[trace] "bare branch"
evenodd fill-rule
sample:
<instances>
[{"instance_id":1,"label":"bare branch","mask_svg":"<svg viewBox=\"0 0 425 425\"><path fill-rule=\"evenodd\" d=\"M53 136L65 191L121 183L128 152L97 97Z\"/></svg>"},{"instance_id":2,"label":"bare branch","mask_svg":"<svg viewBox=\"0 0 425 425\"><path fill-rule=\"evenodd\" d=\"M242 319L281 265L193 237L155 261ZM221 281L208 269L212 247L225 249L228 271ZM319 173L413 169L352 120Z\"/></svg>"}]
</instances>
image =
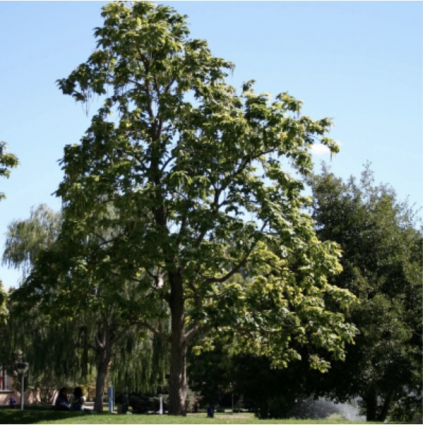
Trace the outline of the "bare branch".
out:
<instances>
[{"instance_id":1,"label":"bare branch","mask_svg":"<svg viewBox=\"0 0 425 425\"><path fill-rule=\"evenodd\" d=\"M166 160L161 168L161 171L164 171L168 164L177 158L171 157Z\"/></svg>"}]
</instances>

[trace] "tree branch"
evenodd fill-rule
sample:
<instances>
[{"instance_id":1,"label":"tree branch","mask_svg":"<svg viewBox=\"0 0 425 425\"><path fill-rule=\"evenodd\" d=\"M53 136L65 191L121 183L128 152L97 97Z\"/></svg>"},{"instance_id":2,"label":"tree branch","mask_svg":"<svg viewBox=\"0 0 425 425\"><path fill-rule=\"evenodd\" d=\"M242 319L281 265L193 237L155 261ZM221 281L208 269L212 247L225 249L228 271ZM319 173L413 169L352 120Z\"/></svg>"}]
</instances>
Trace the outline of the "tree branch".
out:
<instances>
[{"instance_id":1,"label":"tree branch","mask_svg":"<svg viewBox=\"0 0 425 425\"><path fill-rule=\"evenodd\" d=\"M145 321L133 321L132 324L142 326L146 328L152 332L163 340L170 343L171 341L171 336L169 335L167 335L160 331L156 328L147 322Z\"/></svg>"},{"instance_id":2,"label":"tree branch","mask_svg":"<svg viewBox=\"0 0 425 425\"><path fill-rule=\"evenodd\" d=\"M213 277L207 278L205 281L206 284L214 282L219 283L225 282L227 280L241 269L246 262L249 256L252 252L256 245L255 241L245 254L238 264L230 271L225 275L219 278ZM260 232L264 230L266 223L264 223L260 231Z\"/></svg>"},{"instance_id":3,"label":"tree branch","mask_svg":"<svg viewBox=\"0 0 425 425\"><path fill-rule=\"evenodd\" d=\"M194 327L189 330L185 335L185 339L187 342L188 344L196 335L197 334L203 332L211 328L211 326L203 325L201 325L197 323Z\"/></svg>"}]
</instances>

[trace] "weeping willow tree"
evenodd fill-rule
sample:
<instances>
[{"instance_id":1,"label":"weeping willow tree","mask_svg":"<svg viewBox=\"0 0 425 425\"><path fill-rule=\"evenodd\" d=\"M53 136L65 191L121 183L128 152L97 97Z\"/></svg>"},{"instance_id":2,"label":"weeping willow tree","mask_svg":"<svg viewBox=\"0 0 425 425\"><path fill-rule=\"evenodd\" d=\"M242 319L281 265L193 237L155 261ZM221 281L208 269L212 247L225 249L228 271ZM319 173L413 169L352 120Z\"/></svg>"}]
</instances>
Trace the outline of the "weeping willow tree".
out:
<instances>
[{"instance_id":1,"label":"weeping willow tree","mask_svg":"<svg viewBox=\"0 0 425 425\"><path fill-rule=\"evenodd\" d=\"M22 287L11 295L11 299L19 304L18 321L12 321L10 327L12 334L11 342L13 347L23 347L26 352L26 360L34 364L33 369L37 377L49 370L55 379L61 379L65 382L88 382L95 378L96 393L95 410L99 412L103 410L103 399L106 382L111 381L117 386L135 391L152 392L165 383L165 373L169 367L168 346L156 336L145 329L141 330L137 322L129 320L120 309L105 300L107 296L97 296L103 292L98 290L95 301L89 298L81 299L78 306L74 306L75 315L71 318L70 305L62 301L67 295L59 291L48 296L47 291L36 293L33 286L40 281L33 272ZM22 323L31 323L30 331L24 338L19 331L22 327ZM33 309L25 316L24 310L28 311L28 305L37 305L38 309ZM53 347L48 356L44 355L46 347ZM131 294L131 283L126 287ZM62 306L55 309L55 305ZM64 318L59 318L62 313Z\"/></svg>"},{"instance_id":2,"label":"weeping willow tree","mask_svg":"<svg viewBox=\"0 0 425 425\"><path fill-rule=\"evenodd\" d=\"M2 328L2 364L9 366L9 373L14 374L13 366L17 352L22 352L26 361L30 363L30 374L32 382L43 380L58 383L75 378L75 372L78 368L73 363L78 356L73 355L75 350L74 344L75 340L72 336L74 323L50 323L47 316L42 315L35 304L29 308L22 308L10 298L7 307L9 314L8 323ZM22 272L22 283L30 272L36 260L42 251L52 247L57 237L61 223L61 214L53 211L47 206L43 204L31 210L30 217L25 220L15 220L8 227L6 238L5 249L2 259L3 264L17 269ZM14 294L13 289L10 295Z\"/></svg>"},{"instance_id":3,"label":"weeping willow tree","mask_svg":"<svg viewBox=\"0 0 425 425\"><path fill-rule=\"evenodd\" d=\"M3 330L4 342L1 346L1 356L11 375L15 372L13 366L16 359L16 353L21 351L24 355L24 360L29 362L30 368L28 387L50 394L56 389L64 385L73 386L77 384L92 385L98 377L99 349L95 342L99 332L99 324L93 314L78 315L72 320L52 320L42 308L25 309L21 304L15 304L13 293L9 304L10 318ZM166 384L165 375L169 369L169 346L150 332L133 326L119 330L119 334L114 341L111 359L106 371L106 378L100 384L103 390L106 382L112 382L114 386L122 390L127 388L131 391L152 393ZM168 326L168 319L158 326L166 330Z\"/></svg>"},{"instance_id":4,"label":"weeping willow tree","mask_svg":"<svg viewBox=\"0 0 425 425\"><path fill-rule=\"evenodd\" d=\"M2 260L3 264L21 270L23 275L23 279L28 275L40 254L44 250L51 248L57 239L60 229L62 220L61 213L55 212L46 205L42 204L36 208L32 208L28 219L24 220L14 220L8 227L6 238L5 249Z\"/></svg>"},{"instance_id":5,"label":"weeping willow tree","mask_svg":"<svg viewBox=\"0 0 425 425\"><path fill-rule=\"evenodd\" d=\"M106 237L113 237L119 228L98 226L95 233L81 243L76 243L72 236L72 224L62 222L61 216L44 205L32 210L29 220L17 221L10 224L3 261L22 270L23 281L20 287L11 294L11 301L14 306L14 320L10 323L11 345L25 350L27 360L31 363L34 376L40 376L48 370L52 377L66 381L87 380L95 369L96 389L95 411L101 412L105 385L111 365L125 364L128 376L131 370L138 374L147 374L152 388L157 379L146 371L158 369L156 360L158 343L141 342L140 338L146 338L149 331L139 332L141 312L139 307L140 299L146 295L135 282L123 280L113 269L105 266L108 255L104 241ZM159 320L167 320L166 311L153 301L152 306L160 313ZM141 362L133 357L141 358L139 354L142 347L145 361ZM23 336L18 332L23 326L30 331ZM113 361L116 354L124 361ZM43 355L49 346L49 355ZM114 211L108 211L108 215L113 216Z\"/></svg>"},{"instance_id":6,"label":"weeping willow tree","mask_svg":"<svg viewBox=\"0 0 425 425\"><path fill-rule=\"evenodd\" d=\"M35 305L31 310L23 307L14 301L14 294L12 291L10 298L9 306L10 314L8 322L4 329L4 343L2 344L4 364L9 366L9 373L13 375L14 371L13 367L17 352L22 352L23 358L30 366L28 387L50 394L60 386L67 385L71 386L77 383L83 384L91 382L94 376L95 355L90 350L85 332L81 332L84 326L83 320L53 321Z\"/></svg>"},{"instance_id":7,"label":"weeping willow tree","mask_svg":"<svg viewBox=\"0 0 425 425\"><path fill-rule=\"evenodd\" d=\"M124 335L120 345L117 348L111 367L110 379L119 392L125 389L136 392L145 393L155 393L162 389L167 385L166 376L169 371L169 358L170 352L168 344L156 335L148 331L148 335L144 338L137 337L138 330L131 328ZM169 330L169 319L167 318L157 325L165 332Z\"/></svg>"}]
</instances>

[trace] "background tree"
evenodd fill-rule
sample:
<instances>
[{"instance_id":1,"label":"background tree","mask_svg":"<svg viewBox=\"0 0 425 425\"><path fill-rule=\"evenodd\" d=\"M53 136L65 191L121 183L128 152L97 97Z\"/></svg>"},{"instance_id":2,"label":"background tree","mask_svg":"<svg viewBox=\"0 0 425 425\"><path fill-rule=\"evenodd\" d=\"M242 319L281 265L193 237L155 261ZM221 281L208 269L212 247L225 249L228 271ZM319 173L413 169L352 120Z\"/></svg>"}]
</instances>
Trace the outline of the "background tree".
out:
<instances>
[{"instance_id":1,"label":"background tree","mask_svg":"<svg viewBox=\"0 0 425 425\"><path fill-rule=\"evenodd\" d=\"M269 356L275 366L283 366L300 355L291 345L293 340L327 348L337 357L342 358L344 344L352 339L354 328L344 322L344 315L326 310L323 295L345 305L353 299L349 292L329 285L326 276L339 271L337 246L328 242L318 242L310 218L303 210L308 201L301 193L303 185L284 170L281 159L285 158L296 172L306 176L313 169L309 147L317 140L337 153L337 145L325 136L331 125L330 119L313 120L300 114L301 103L284 92L272 100L268 94L254 94L252 81L244 84L240 94L224 80L234 67L230 62L212 56L205 41L190 39L186 19L171 8L144 2L137 2L129 6L123 3L111 3L103 7L104 25L96 30L97 50L58 85L64 92L83 104L93 96L101 95L103 102L80 144L66 146L62 163L65 175L57 193L63 199L65 224L73 229L73 239L82 241L92 237L100 226L120 229L114 236L104 238L104 261L93 270L93 282L104 276L118 275L121 281L139 281L141 323L171 345L169 413L185 415L187 346L197 333L218 330L239 334L242 348ZM155 326L159 304L169 309L172 330L167 335ZM251 265L251 282L249 289L228 280L247 264ZM314 367L324 369L329 365L312 352L311 361ZM293 255L299 260L296 277L288 266ZM113 218L103 214L112 205L117 214Z\"/></svg>"},{"instance_id":2,"label":"background tree","mask_svg":"<svg viewBox=\"0 0 425 425\"><path fill-rule=\"evenodd\" d=\"M56 389L66 383L81 383L89 379L91 368L91 363L86 355L87 349L82 342L81 328L83 324L81 318L75 317L71 319L63 317L54 317L54 308L47 312L42 310L39 303L29 303L29 299L20 304L18 294L26 290L25 281L33 270L37 261L43 253L53 249L57 240L62 223L61 214L53 211L47 206L43 204L31 210L30 217L24 220L16 220L9 225L6 237L5 249L2 260L4 264L22 271L22 286L11 291L9 303L10 316L5 332L7 344L3 344L3 364L12 365L14 360L15 353L19 350L25 354L25 358L30 364L31 385L40 385L44 382L48 387L56 383ZM50 299L52 295L47 293L45 298Z\"/></svg>"},{"instance_id":3,"label":"background tree","mask_svg":"<svg viewBox=\"0 0 425 425\"><path fill-rule=\"evenodd\" d=\"M108 277L106 285L102 280L92 281L90 272L93 262L101 267L102 241L94 237L77 246L67 240L60 213L55 213L44 205L32 210L29 220L16 220L9 226L3 260L7 265L22 269L24 276L22 285L12 292L10 302L12 312L7 329L8 355L10 360L17 348L22 349L31 368L31 375L34 382L43 380L86 383L92 374L96 380L96 396L95 409L101 412L106 377L117 348L121 354L127 352L126 360L137 366L131 356L136 356L128 345L136 346L144 336L129 319L131 303L137 303L138 296L131 284L118 284L120 294L110 290L117 283L113 276ZM144 343L147 359L151 361L152 351L156 362L160 354ZM141 373L140 367L136 367L134 373ZM121 303L128 301L125 309ZM124 369L116 361L115 366ZM51 347L46 354L45 346ZM22 327L28 331L22 333Z\"/></svg>"},{"instance_id":4,"label":"background tree","mask_svg":"<svg viewBox=\"0 0 425 425\"><path fill-rule=\"evenodd\" d=\"M0 177L8 178L10 174L10 169L16 167L19 163L18 159L12 154L6 152L6 142L0 142ZM0 326L5 323L7 317L8 311L6 306L7 300L7 294L3 287L1 279L0 280ZM0 200L5 198L5 194L0 191Z\"/></svg>"},{"instance_id":5,"label":"background tree","mask_svg":"<svg viewBox=\"0 0 425 425\"><path fill-rule=\"evenodd\" d=\"M0 142L0 177L3 177L8 178L10 175L10 169L18 166L19 162L15 155L8 153L6 153L6 143L4 142ZM5 198L5 194L1 192L0 193L0 200Z\"/></svg>"},{"instance_id":6,"label":"background tree","mask_svg":"<svg viewBox=\"0 0 425 425\"><path fill-rule=\"evenodd\" d=\"M234 366L232 355L230 353L229 345L222 341L216 340L214 343L214 348L200 352L193 350L189 350L188 357L188 380L190 389L201 394L201 404L205 407L210 404L229 407L228 406L233 405L238 400L233 391L233 378L232 369Z\"/></svg>"},{"instance_id":7,"label":"background tree","mask_svg":"<svg viewBox=\"0 0 425 425\"><path fill-rule=\"evenodd\" d=\"M368 420L385 420L395 401L411 396L410 400L422 401L422 299L423 295L422 282L422 235L417 226L416 215L406 202L399 202L393 189L385 185L375 185L372 172L367 165L358 183L352 176L346 183L334 175L324 166L320 175L309 179L313 192L312 214L316 222L318 237L323 240L335 240L343 250L342 260L343 271L340 275L332 277L332 283L339 287L348 289L357 296L360 302L350 308L348 316L360 331L354 346L349 346L345 364L335 364L329 374L315 379L316 384L322 381L324 387L316 386L325 393L343 401L349 397L360 396L363 400Z\"/></svg>"},{"instance_id":8,"label":"background tree","mask_svg":"<svg viewBox=\"0 0 425 425\"><path fill-rule=\"evenodd\" d=\"M15 220L9 225L6 237L5 249L2 258L2 264L21 270L23 275L23 280L29 274L42 251L51 248L58 238L62 222L61 214L53 211L46 204L43 204L31 210L29 219L23 220Z\"/></svg>"},{"instance_id":9,"label":"background tree","mask_svg":"<svg viewBox=\"0 0 425 425\"><path fill-rule=\"evenodd\" d=\"M111 369L110 377L115 387L117 392L123 392L127 390L138 393L147 393L151 394L164 393L167 385L167 380L166 376L169 372L169 345L156 335L148 332L149 337L141 338L139 329L132 327L125 331L123 339L115 351ZM169 318L167 316L157 327L165 332L169 329Z\"/></svg>"}]
</instances>

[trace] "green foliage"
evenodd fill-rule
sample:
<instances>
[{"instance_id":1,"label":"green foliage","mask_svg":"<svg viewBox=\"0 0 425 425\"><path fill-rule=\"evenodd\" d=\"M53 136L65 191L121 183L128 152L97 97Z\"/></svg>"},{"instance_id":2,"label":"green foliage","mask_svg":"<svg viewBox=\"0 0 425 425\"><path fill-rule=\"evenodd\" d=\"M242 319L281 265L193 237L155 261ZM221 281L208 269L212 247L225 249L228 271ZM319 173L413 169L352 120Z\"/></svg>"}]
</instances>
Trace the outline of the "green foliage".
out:
<instances>
[{"instance_id":1,"label":"green foliage","mask_svg":"<svg viewBox=\"0 0 425 425\"><path fill-rule=\"evenodd\" d=\"M190 364L188 371L191 388L200 390L204 397L203 404L207 403L222 404L225 399L229 407L229 394L233 399L233 404L243 400L243 404L256 412L256 416L261 419L282 418L294 417L294 412L297 402L310 395L306 389L306 377L309 372L309 365L307 361L291 363L288 368L278 369L272 368L270 360L263 356L261 357L243 354L232 355L229 348L220 344L216 346L213 351L205 352L198 356L189 357Z\"/></svg>"},{"instance_id":2,"label":"green foliage","mask_svg":"<svg viewBox=\"0 0 425 425\"><path fill-rule=\"evenodd\" d=\"M163 390L167 384L165 375L169 373L169 345L157 336L142 333L133 327L123 331L124 335L115 349L110 371L109 378L112 382L117 392L123 392L127 389L131 392L157 394L159 390ZM168 328L168 323L168 318L157 326L161 329Z\"/></svg>"},{"instance_id":3,"label":"green foliage","mask_svg":"<svg viewBox=\"0 0 425 425\"><path fill-rule=\"evenodd\" d=\"M113 366L108 370L108 363L102 363L104 372L108 371L116 383L120 383L117 377L127 378L125 384L136 390L145 376L141 372L153 370L151 381L143 385L157 386L163 382L166 353L159 352L157 343L149 344L142 340L147 335L138 331L126 315L129 311L122 308L122 300L137 303L137 296L131 283L120 285L120 297L115 300L108 288L115 284L114 280L92 282L90 272L86 265L102 246L97 237L87 241L81 246L75 246L66 236L60 214L54 212L42 205L32 211L29 219L12 222L9 228L3 260L8 264L22 269L26 277L20 287L12 292L9 306L11 313L8 325L5 329L5 340L9 342L3 346L5 364L10 364L17 347L22 349L30 365L31 385L49 387L51 382L60 383L86 383L95 378L95 371L103 352L108 351ZM130 371L138 379L134 383L129 375ZM98 384L103 388L104 382ZM47 353L45 347L50 347Z\"/></svg>"},{"instance_id":4,"label":"green foliage","mask_svg":"<svg viewBox=\"0 0 425 425\"><path fill-rule=\"evenodd\" d=\"M23 284L20 288L11 291L9 303L10 316L7 326L4 330L7 343L3 345L3 358L4 364L12 364L15 352L21 349L25 354L25 358L30 364L31 385L46 384L48 388L52 382L60 385L71 380L82 379L81 372L86 372L88 377L88 369L87 358L82 357L81 336L80 328L83 324L79 318L72 317L76 320L66 320L54 314L55 309L50 305L50 310L43 310L39 301L45 296L47 300L52 296L51 292L40 290L32 296L25 283L25 277L31 273L37 261L43 253L53 249L61 227L61 214L54 212L44 204L31 210L30 218L23 220L16 220L9 225L3 258L3 263L22 270L24 279ZM18 295L24 291L25 303L20 303Z\"/></svg>"},{"instance_id":5,"label":"green foliage","mask_svg":"<svg viewBox=\"0 0 425 425\"><path fill-rule=\"evenodd\" d=\"M19 162L15 155L6 152L6 143L0 141L0 177L9 178L10 174L10 169L18 166ZM0 200L5 198L5 194L0 191Z\"/></svg>"},{"instance_id":6,"label":"green foliage","mask_svg":"<svg viewBox=\"0 0 425 425\"><path fill-rule=\"evenodd\" d=\"M390 415L391 420L398 423L420 423L421 420L423 420L423 399L422 394L413 394L406 391L404 395L398 398L395 402L391 410Z\"/></svg>"},{"instance_id":7,"label":"green foliage","mask_svg":"<svg viewBox=\"0 0 425 425\"><path fill-rule=\"evenodd\" d=\"M324 294L342 303L352 301L349 293L330 286L325 276L339 271L337 247L330 243L320 243L314 233L310 217L301 211L308 201L301 194L303 185L283 170L278 158L287 157L299 173L306 174L311 171L312 163L309 148L315 139L327 144L333 153L338 150L337 145L325 136L331 125L329 118L316 121L300 114L301 103L284 92L272 101L267 94L254 94L252 81L245 84L240 94L224 80L233 67L229 62L213 57L204 41L189 39L185 19L168 7L142 2L129 7L123 3L111 3L103 8L104 26L95 30L99 48L66 79L59 80L59 87L78 101L86 101L93 95L104 96L104 105L93 118L92 123L80 144L66 147L62 164L66 176L56 193L63 198L65 223L73 228L73 238L80 240L93 235L99 226L120 228L112 237L104 237L104 259L95 274L114 271L122 278L139 279L141 291L148 294L141 310L151 314L152 297L166 300L178 296L184 299L187 336L205 326L237 324L251 332L265 328L271 330L267 345L257 342L249 345L274 357L275 363L281 365L298 356L289 347L291 338L307 338L334 351L336 357L342 357L344 343L352 340L353 328L343 323L343 317L325 310L322 300ZM249 263L252 274L251 294L242 287L229 284L229 278ZM253 315L261 302L276 306L268 318L264 314ZM300 286L288 265L295 254L299 262L298 277L303 280ZM104 212L112 206L117 215L109 218ZM280 324L281 320L289 324L286 332ZM115 121L109 117L118 111L119 119ZM316 367L325 368L319 361L315 361Z\"/></svg>"},{"instance_id":8,"label":"green foliage","mask_svg":"<svg viewBox=\"0 0 425 425\"><path fill-rule=\"evenodd\" d=\"M358 184L352 176L346 184L324 167L320 176L309 179L313 190L313 216L317 223L317 230L320 240L333 240L339 243L343 252L342 263L343 271L340 275L332 277L332 283L339 287L348 289L358 297L359 302L350 308L348 315L360 331L354 346L349 347L345 364L337 366L323 379L328 390L338 399L360 395L364 400L369 421L377 418L384 420L393 401L405 396L406 391L415 396L422 393L422 233L418 231L415 215L407 203L399 202L393 189L384 185L375 185L372 172L367 165Z\"/></svg>"},{"instance_id":9,"label":"green foliage","mask_svg":"<svg viewBox=\"0 0 425 425\"><path fill-rule=\"evenodd\" d=\"M7 306L8 295L4 289L2 283L1 279L0 282L0 327L4 325L6 323L8 315L8 311Z\"/></svg>"},{"instance_id":10,"label":"green foliage","mask_svg":"<svg viewBox=\"0 0 425 425\"><path fill-rule=\"evenodd\" d=\"M99 96L104 104L92 118L91 124L80 143L66 146L62 164L65 176L57 192L63 202L63 225L59 249L48 267L61 263L63 285L52 294L58 313L75 303L80 309L112 314L130 323L136 315L139 323L171 345L170 412L176 414L185 413L185 356L187 346L197 333L208 334L203 345L211 347L213 338L222 333L238 337L240 349L268 357L277 368L301 357L292 343L310 343L313 348L310 358L312 367L325 371L330 365L316 353L323 346L336 358L343 359L345 344L352 342L356 328L345 322L343 314L327 309L325 298L345 309L355 298L347 291L331 285L327 277L340 271L338 246L329 242L320 242L314 233L312 218L304 211L310 200L302 194L303 184L283 168L282 158L292 166L292 171L305 176L312 172L311 145L316 142L324 143L335 154L339 148L327 135L332 123L327 117L316 121L301 114L301 102L286 93L279 94L273 99L267 93L255 94L253 81L247 81L239 92L225 81L234 64L212 55L205 40L190 39L186 18L169 7L146 2L112 2L102 8L103 26L95 29L97 49L67 77L58 81L59 89L79 102L87 103L93 96ZM31 277L32 287L57 288L57 284L41 268ZM250 280L246 285L230 279L244 268ZM159 330L157 324L169 314L171 318L170 333Z\"/></svg>"},{"instance_id":11,"label":"green foliage","mask_svg":"<svg viewBox=\"0 0 425 425\"><path fill-rule=\"evenodd\" d=\"M22 270L24 277L29 273L38 257L43 250L51 247L56 240L61 226L61 214L53 211L46 205L42 204L36 208L31 209L30 218L26 220L16 220L8 225L8 231L6 235L6 242L2 260L3 264Z\"/></svg>"},{"instance_id":12,"label":"green foliage","mask_svg":"<svg viewBox=\"0 0 425 425\"><path fill-rule=\"evenodd\" d=\"M18 166L19 162L17 158L12 154L6 153L6 142L0 142L0 177L8 178L10 174L10 169ZM7 300L7 294L4 289L2 285L2 281L0 279L0 327L4 325L6 322L8 314L8 310L6 306ZM0 200L5 198L5 194L0 191Z\"/></svg>"}]
</instances>

